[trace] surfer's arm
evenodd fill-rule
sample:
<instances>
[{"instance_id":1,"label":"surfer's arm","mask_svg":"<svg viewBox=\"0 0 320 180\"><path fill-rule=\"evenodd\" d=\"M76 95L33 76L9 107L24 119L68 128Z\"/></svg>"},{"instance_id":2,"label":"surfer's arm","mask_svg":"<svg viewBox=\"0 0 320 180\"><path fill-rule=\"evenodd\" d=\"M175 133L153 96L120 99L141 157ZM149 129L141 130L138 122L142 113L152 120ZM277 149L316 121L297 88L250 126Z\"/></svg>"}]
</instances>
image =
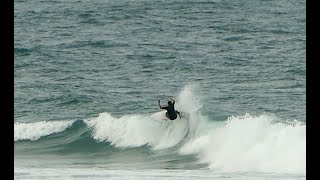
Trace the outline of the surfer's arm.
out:
<instances>
[{"instance_id":1,"label":"surfer's arm","mask_svg":"<svg viewBox=\"0 0 320 180\"><path fill-rule=\"evenodd\" d=\"M163 108L160 104L160 100L158 100L158 105L160 109L164 109Z\"/></svg>"},{"instance_id":2,"label":"surfer's arm","mask_svg":"<svg viewBox=\"0 0 320 180\"><path fill-rule=\"evenodd\" d=\"M175 102L175 101L172 97L171 99L173 103L174 106Z\"/></svg>"},{"instance_id":3,"label":"surfer's arm","mask_svg":"<svg viewBox=\"0 0 320 180\"><path fill-rule=\"evenodd\" d=\"M166 109L167 111L167 107L165 106L161 106L160 104L160 100L158 100L158 105L160 109Z\"/></svg>"}]
</instances>

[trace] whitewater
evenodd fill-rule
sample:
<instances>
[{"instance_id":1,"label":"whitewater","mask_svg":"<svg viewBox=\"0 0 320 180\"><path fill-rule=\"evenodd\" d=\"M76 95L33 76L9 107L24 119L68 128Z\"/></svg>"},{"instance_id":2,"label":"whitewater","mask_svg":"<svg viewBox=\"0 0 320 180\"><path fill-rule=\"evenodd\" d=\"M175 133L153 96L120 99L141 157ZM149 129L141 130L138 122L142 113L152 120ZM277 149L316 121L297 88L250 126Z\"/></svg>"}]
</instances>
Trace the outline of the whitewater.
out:
<instances>
[{"instance_id":1,"label":"whitewater","mask_svg":"<svg viewBox=\"0 0 320 180\"><path fill-rule=\"evenodd\" d=\"M195 94L194 86L187 86L178 93L176 101L176 108L189 115L188 118L177 119L173 121L156 121L150 117L155 113L135 114L130 114L118 117L106 112L101 113L95 117L79 120L42 121L31 123L14 123L14 140L17 145L29 146L34 149L46 149L54 154L69 148L73 148L71 144L78 144L77 148L87 146L89 141L95 143L90 152L90 156L95 155L107 159L111 157L111 153L127 157L129 165L132 157L137 164L163 163L170 168L170 162L174 162L184 167L184 158L191 160L187 163L196 167L202 174L203 178L222 177L229 174L238 174L240 178L264 178L264 174L272 175L278 177L304 178L306 174L306 125L299 121L284 121L271 114L245 114L232 116L223 121L217 121L208 117L201 111L202 107L201 98ZM53 172L67 171L81 177L83 167L62 165L63 168L43 170L47 173L46 176L55 174ZM102 177L110 173L117 177L126 171L109 168L98 170L96 168L84 170ZM185 172L184 168L176 168L176 178L181 178L193 174L195 170ZM23 175L26 170L24 166L18 166L15 173L21 174L21 178L28 177ZM151 165L145 169L153 168L147 174L154 176L160 172L155 170L157 166ZM84 151L73 149L74 153L84 157L89 155ZM141 177L145 170L138 170L133 176ZM114 164L127 161L113 158ZM142 151L140 159L136 157L136 151ZM127 168L135 168L131 164ZM36 168L31 173L36 173ZM71 168L70 171L64 168ZM153 157L148 159L149 155ZM241 175L247 174L243 177Z\"/></svg>"}]
</instances>

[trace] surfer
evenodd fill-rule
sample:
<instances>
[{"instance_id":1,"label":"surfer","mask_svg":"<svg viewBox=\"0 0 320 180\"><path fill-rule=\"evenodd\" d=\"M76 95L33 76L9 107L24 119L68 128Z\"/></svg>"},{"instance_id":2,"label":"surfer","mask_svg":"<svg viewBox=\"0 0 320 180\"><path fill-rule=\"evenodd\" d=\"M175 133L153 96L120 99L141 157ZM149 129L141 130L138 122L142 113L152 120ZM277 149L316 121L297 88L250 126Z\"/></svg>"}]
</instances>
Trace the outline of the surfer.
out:
<instances>
[{"instance_id":1,"label":"surfer","mask_svg":"<svg viewBox=\"0 0 320 180\"><path fill-rule=\"evenodd\" d=\"M158 104L160 108L161 109L165 109L167 110L166 115L166 117L170 119L171 120L175 120L177 117L177 113L181 119L181 116L180 112L174 109L175 100L172 97L171 100L173 101L168 101L168 106L161 106L160 104L160 100L158 100Z\"/></svg>"}]
</instances>

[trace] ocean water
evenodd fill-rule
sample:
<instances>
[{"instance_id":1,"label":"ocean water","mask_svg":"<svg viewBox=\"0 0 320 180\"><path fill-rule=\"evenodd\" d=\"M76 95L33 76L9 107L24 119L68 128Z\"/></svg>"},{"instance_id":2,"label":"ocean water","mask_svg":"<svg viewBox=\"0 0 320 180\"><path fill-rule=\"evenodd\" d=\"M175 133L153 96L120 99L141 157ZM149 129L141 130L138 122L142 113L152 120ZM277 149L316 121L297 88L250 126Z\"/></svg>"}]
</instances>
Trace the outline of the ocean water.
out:
<instances>
[{"instance_id":1,"label":"ocean water","mask_svg":"<svg viewBox=\"0 0 320 180\"><path fill-rule=\"evenodd\" d=\"M14 179L203 179L250 179L306 179L306 14L305 1L271 0L96 0L56 0L52 1L36 0L14 0ZM163 106L172 96L176 101L176 108L185 116L174 121L156 120L159 110L156 100L160 99Z\"/></svg>"}]
</instances>

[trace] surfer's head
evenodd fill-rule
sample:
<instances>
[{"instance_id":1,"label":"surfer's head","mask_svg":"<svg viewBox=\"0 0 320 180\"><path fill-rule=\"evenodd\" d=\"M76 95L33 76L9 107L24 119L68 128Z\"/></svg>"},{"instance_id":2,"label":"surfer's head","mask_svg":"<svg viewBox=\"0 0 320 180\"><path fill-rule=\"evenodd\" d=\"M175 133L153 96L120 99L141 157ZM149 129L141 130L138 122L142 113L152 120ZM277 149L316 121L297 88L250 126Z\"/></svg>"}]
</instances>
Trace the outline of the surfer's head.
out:
<instances>
[{"instance_id":1,"label":"surfer's head","mask_svg":"<svg viewBox=\"0 0 320 180\"><path fill-rule=\"evenodd\" d=\"M172 102L170 101L168 101L168 105L172 105Z\"/></svg>"}]
</instances>

